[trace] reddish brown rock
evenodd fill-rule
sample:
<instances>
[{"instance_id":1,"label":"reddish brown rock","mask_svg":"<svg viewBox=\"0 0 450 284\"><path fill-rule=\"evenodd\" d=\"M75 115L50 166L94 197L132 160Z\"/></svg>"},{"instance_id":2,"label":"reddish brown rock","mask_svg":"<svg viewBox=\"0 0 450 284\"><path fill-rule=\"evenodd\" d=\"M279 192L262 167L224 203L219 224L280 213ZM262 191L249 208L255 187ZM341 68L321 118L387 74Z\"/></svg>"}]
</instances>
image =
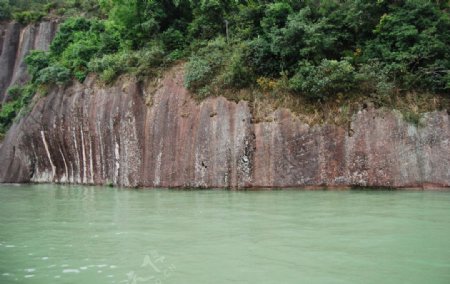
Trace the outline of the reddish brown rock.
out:
<instances>
[{"instance_id":1,"label":"reddish brown rock","mask_svg":"<svg viewBox=\"0 0 450 284\"><path fill-rule=\"evenodd\" d=\"M46 97L39 100L32 111L11 128L0 149L0 182L44 182L98 184L112 183L120 186L165 187L323 187L374 186L403 187L450 187L450 130L449 117L445 111L425 114L420 128L405 122L398 112L366 109L355 114L350 125L351 136L348 130L335 125L309 126L284 109L277 110L273 115L275 121L252 124L251 112L246 102L233 103L222 97L209 98L201 103L195 102L183 86L183 70L179 66L166 74L154 92L132 80L122 79L111 87L99 87L91 76L83 85L78 83L68 88L56 88Z\"/></svg>"},{"instance_id":2,"label":"reddish brown rock","mask_svg":"<svg viewBox=\"0 0 450 284\"><path fill-rule=\"evenodd\" d=\"M57 28L57 23L53 21L48 21L37 24L33 24L23 27L18 23L14 22L0 24L0 103L4 102L7 98L7 89L14 85L21 85L28 81L29 77L27 73L27 68L24 60L31 50L48 50Z\"/></svg>"}]
</instances>

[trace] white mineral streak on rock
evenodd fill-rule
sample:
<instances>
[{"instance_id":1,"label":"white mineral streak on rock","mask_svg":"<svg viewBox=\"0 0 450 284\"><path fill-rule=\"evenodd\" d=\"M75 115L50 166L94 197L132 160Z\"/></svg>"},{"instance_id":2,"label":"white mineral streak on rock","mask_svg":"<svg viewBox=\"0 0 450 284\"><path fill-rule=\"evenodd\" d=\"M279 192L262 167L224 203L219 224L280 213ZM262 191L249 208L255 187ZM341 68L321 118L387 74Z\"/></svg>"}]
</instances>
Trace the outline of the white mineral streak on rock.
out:
<instances>
[{"instance_id":1,"label":"white mineral streak on rock","mask_svg":"<svg viewBox=\"0 0 450 284\"><path fill-rule=\"evenodd\" d=\"M75 168L74 166L72 172L73 178L73 182L76 183L81 183L80 174L80 163L78 147L76 132L76 128L74 126L72 130L72 135L75 149L73 154L75 157Z\"/></svg>"},{"instance_id":2,"label":"white mineral streak on rock","mask_svg":"<svg viewBox=\"0 0 450 284\"><path fill-rule=\"evenodd\" d=\"M59 149L59 150L61 157L62 157L65 169L65 175L60 178L60 182L68 182L69 176L67 163L62 150L60 146Z\"/></svg>"},{"instance_id":3,"label":"white mineral streak on rock","mask_svg":"<svg viewBox=\"0 0 450 284\"><path fill-rule=\"evenodd\" d=\"M83 125L81 125L81 131L80 129L81 139L82 154L83 164L82 162L83 169L82 173L83 171L82 183L86 183L87 179L86 174L87 176L87 165L86 160L85 143L84 136Z\"/></svg>"},{"instance_id":4,"label":"white mineral streak on rock","mask_svg":"<svg viewBox=\"0 0 450 284\"><path fill-rule=\"evenodd\" d=\"M103 135L101 135L101 126L100 117L97 117L96 126L97 124L97 136L99 140L99 150L97 153L98 157L97 162L99 163L100 173L101 178L106 178L105 165L106 163L104 154Z\"/></svg>"},{"instance_id":5,"label":"white mineral streak on rock","mask_svg":"<svg viewBox=\"0 0 450 284\"><path fill-rule=\"evenodd\" d=\"M120 147L118 142L116 140L115 145L114 151L115 159L115 173L113 179L116 184L119 182L119 178L120 162Z\"/></svg>"},{"instance_id":6,"label":"white mineral streak on rock","mask_svg":"<svg viewBox=\"0 0 450 284\"><path fill-rule=\"evenodd\" d=\"M89 154L90 176L89 183L92 184L94 183L94 168L93 157L92 146L92 142L91 135L88 136L89 140Z\"/></svg>"},{"instance_id":7,"label":"white mineral streak on rock","mask_svg":"<svg viewBox=\"0 0 450 284\"><path fill-rule=\"evenodd\" d=\"M162 152L159 152L159 153L156 159L155 170L154 185L156 186L160 185L161 168L162 158Z\"/></svg>"},{"instance_id":8,"label":"white mineral streak on rock","mask_svg":"<svg viewBox=\"0 0 450 284\"><path fill-rule=\"evenodd\" d=\"M52 179L50 180L54 180L54 178L56 175L56 168L54 164L53 163L50 153L48 145L46 140L44 131L41 131L41 135L42 139L47 155L48 159L52 169Z\"/></svg>"}]
</instances>

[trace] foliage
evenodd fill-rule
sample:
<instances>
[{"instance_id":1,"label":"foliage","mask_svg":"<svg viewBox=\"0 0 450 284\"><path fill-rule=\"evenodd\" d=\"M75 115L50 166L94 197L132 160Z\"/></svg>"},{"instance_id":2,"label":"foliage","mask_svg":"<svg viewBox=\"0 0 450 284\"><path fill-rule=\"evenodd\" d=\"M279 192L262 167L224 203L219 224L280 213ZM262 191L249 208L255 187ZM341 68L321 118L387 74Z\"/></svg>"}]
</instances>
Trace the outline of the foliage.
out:
<instances>
[{"instance_id":1,"label":"foliage","mask_svg":"<svg viewBox=\"0 0 450 284\"><path fill-rule=\"evenodd\" d=\"M279 0L54 0L0 0L0 22L13 18L23 24L34 23L46 18L62 17L63 20L48 52L36 51L30 52L25 61L32 79L28 85L12 87L9 91L9 101L0 107L0 132L5 131L22 108L26 106L37 89L55 84L65 84L73 80L83 81L90 72L98 73L101 79L109 83L122 74L130 73L139 77L155 75L158 69L179 60L187 60L184 82L186 87L202 96L242 88L250 88L275 97L282 93L288 93L303 102L319 105L346 97L370 98L377 105L391 105L394 97L403 98L405 94L450 94L450 5L449 1L425 0L309 0L301 1ZM419 111L412 111L404 117L419 117Z\"/></svg>"},{"instance_id":2,"label":"foliage","mask_svg":"<svg viewBox=\"0 0 450 284\"><path fill-rule=\"evenodd\" d=\"M210 61L202 48L196 48L189 62L186 81L188 87L198 90L200 81L203 87L207 84L213 85L227 76L220 75L227 69L245 75L238 77L252 80L252 84L259 85L256 78L263 78L275 82L287 76L289 80L289 87L293 92L311 99L323 99L339 93L352 93L371 94L382 96L404 91L418 90L423 92L450 93L450 50L450 36L449 5L444 1L417 1L413 0L395 1L370 1L366 0L350 1L329 1L248 1L229 9L230 13L216 14L217 18L229 17L233 26L231 28L233 40L228 43L228 49L234 49L243 45L242 56L234 56L225 48L221 55ZM250 83L246 82L242 84L221 84L226 87L245 87ZM197 38L206 38L213 42L210 35L190 34ZM215 28L216 37L222 37L224 33ZM224 66L216 66L226 58Z\"/></svg>"},{"instance_id":3,"label":"foliage","mask_svg":"<svg viewBox=\"0 0 450 284\"><path fill-rule=\"evenodd\" d=\"M63 66L57 65L52 65L50 66L45 68L39 71L38 76L35 81L39 84L52 84L59 83L61 84L69 81L70 77L70 73L69 69L68 69Z\"/></svg>"},{"instance_id":4,"label":"foliage","mask_svg":"<svg viewBox=\"0 0 450 284\"><path fill-rule=\"evenodd\" d=\"M18 22L22 24L27 24L37 22L41 20L45 15L44 13L35 11L25 11L21 12L13 13L13 18Z\"/></svg>"},{"instance_id":5,"label":"foliage","mask_svg":"<svg viewBox=\"0 0 450 284\"><path fill-rule=\"evenodd\" d=\"M367 41L367 49L364 55L367 59L376 58L389 63L388 67L391 75L400 87L407 89L413 88L438 92L444 92L447 84L446 80L450 67L450 55L449 51L450 41L450 17L448 13L440 10L438 5L432 2L418 1L405 1L404 5L393 7L390 12L383 15L375 29L375 37Z\"/></svg>"},{"instance_id":6,"label":"foliage","mask_svg":"<svg viewBox=\"0 0 450 284\"><path fill-rule=\"evenodd\" d=\"M181 31L173 28L169 28L168 30L164 31L161 35L162 43L164 44L164 48L169 51L178 50L180 50L184 48L186 44L186 40L183 35Z\"/></svg>"},{"instance_id":7,"label":"foliage","mask_svg":"<svg viewBox=\"0 0 450 284\"><path fill-rule=\"evenodd\" d=\"M100 78L107 83L111 82L121 74L128 73L133 73L136 75L146 75L150 74L152 70L148 70L154 67L158 67L163 62L164 56L163 50L158 46L153 46L153 47L136 51L129 51L104 55L103 57L91 60L88 65L88 70L92 72L100 73Z\"/></svg>"},{"instance_id":8,"label":"foliage","mask_svg":"<svg viewBox=\"0 0 450 284\"><path fill-rule=\"evenodd\" d=\"M222 73L219 78L219 82L226 88L243 88L249 85L252 79L248 68L244 65L242 53L239 47L235 47L234 51L230 54L229 59L225 65Z\"/></svg>"},{"instance_id":9,"label":"foliage","mask_svg":"<svg viewBox=\"0 0 450 284\"><path fill-rule=\"evenodd\" d=\"M355 71L353 66L346 60L340 60L342 61L324 59L319 65L315 66L306 61L301 63L296 74L290 79L290 86L293 90L311 98L325 98L338 93L351 91L354 87L355 79Z\"/></svg>"},{"instance_id":10,"label":"foliage","mask_svg":"<svg viewBox=\"0 0 450 284\"><path fill-rule=\"evenodd\" d=\"M47 68L50 64L50 60L49 53L42 51L31 51L27 57L26 56L25 61L28 67L28 71L31 76L32 76L32 80L33 82L39 77L39 73L41 69Z\"/></svg>"},{"instance_id":11,"label":"foliage","mask_svg":"<svg viewBox=\"0 0 450 284\"><path fill-rule=\"evenodd\" d=\"M57 15L61 16L66 15L73 15L82 13L85 15L100 15L98 8L99 8L97 0L0 0L0 20L6 20L13 19L23 24L27 24L39 21L48 15Z\"/></svg>"},{"instance_id":12,"label":"foliage","mask_svg":"<svg viewBox=\"0 0 450 284\"><path fill-rule=\"evenodd\" d=\"M9 19L11 15L11 8L8 0L0 0L0 21L3 20Z\"/></svg>"},{"instance_id":13,"label":"foliage","mask_svg":"<svg viewBox=\"0 0 450 284\"><path fill-rule=\"evenodd\" d=\"M209 79L212 75L213 71L210 64L207 60L196 56L192 56L186 66L186 75L184 81L185 87L192 89L197 89L207 84Z\"/></svg>"},{"instance_id":14,"label":"foliage","mask_svg":"<svg viewBox=\"0 0 450 284\"><path fill-rule=\"evenodd\" d=\"M66 81L68 77L83 81L89 72L97 72L104 81L111 82L120 74L129 73L141 75L154 74L153 69L177 60L187 59L184 85L195 91L204 92L214 90L254 87L267 88L266 82L272 82L269 89L282 89L312 100L321 100L332 97L339 93L356 93L378 97L416 90L421 92L450 93L450 28L449 3L445 1L399 0L288 1L182 0L73 0L69 1L59 0L45 5L45 10L74 9L97 10L100 17L70 17L63 23L51 46L49 53L32 53L29 57L30 72L34 82L50 83ZM47 1L30 1L44 5Z\"/></svg>"},{"instance_id":15,"label":"foliage","mask_svg":"<svg viewBox=\"0 0 450 284\"><path fill-rule=\"evenodd\" d=\"M244 63L244 58L242 54L244 54L246 46L238 43L232 45L228 45L224 37L218 37L213 41L203 42L199 43L198 51L189 60L186 66L185 86L194 90L203 88L209 86L220 88L240 88L248 86L252 77Z\"/></svg>"},{"instance_id":16,"label":"foliage","mask_svg":"<svg viewBox=\"0 0 450 284\"><path fill-rule=\"evenodd\" d=\"M362 94L371 95L377 95L378 97L382 97L387 95L391 95L395 90L395 86L393 82L389 80L389 72L386 67L386 64L383 64L376 60L372 60L360 66L358 72L355 77L359 89Z\"/></svg>"},{"instance_id":17,"label":"foliage","mask_svg":"<svg viewBox=\"0 0 450 284\"><path fill-rule=\"evenodd\" d=\"M28 105L33 96L35 92L35 86L31 84L28 84L22 87L18 86L13 86L8 89L8 102L1 105L0 112L0 134L4 134L8 129L21 110Z\"/></svg>"}]
</instances>

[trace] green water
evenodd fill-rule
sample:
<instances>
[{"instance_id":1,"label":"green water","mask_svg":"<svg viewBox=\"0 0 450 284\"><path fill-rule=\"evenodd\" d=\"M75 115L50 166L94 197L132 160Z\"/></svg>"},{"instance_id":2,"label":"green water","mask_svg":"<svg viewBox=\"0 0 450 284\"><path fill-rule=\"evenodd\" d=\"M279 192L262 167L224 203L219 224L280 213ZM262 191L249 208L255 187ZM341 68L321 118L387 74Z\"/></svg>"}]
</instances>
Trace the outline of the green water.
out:
<instances>
[{"instance_id":1,"label":"green water","mask_svg":"<svg viewBox=\"0 0 450 284\"><path fill-rule=\"evenodd\" d=\"M36 185L32 186L1 185L0 190L0 283L250 283L450 283L450 192L392 191L274 191L238 192L215 190L203 191L131 190L97 187Z\"/></svg>"}]
</instances>

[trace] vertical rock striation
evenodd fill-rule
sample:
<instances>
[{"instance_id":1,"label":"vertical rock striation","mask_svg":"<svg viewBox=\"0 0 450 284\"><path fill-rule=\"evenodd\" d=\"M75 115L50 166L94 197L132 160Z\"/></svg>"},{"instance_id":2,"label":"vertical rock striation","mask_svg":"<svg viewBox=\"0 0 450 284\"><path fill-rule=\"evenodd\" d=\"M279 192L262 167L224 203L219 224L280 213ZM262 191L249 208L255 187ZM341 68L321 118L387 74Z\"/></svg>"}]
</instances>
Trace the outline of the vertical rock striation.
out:
<instances>
[{"instance_id":1,"label":"vertical rock striation","mask_svg":"<svg viewBox=\"0 0 450 284\"><path fill-rule=\"evenodd\" d=\"M233 103L222 97L209 98L201 103L194 101L183 86L183 68L178 66L168 72L160 81L155 91L131 79L122 78L113 87L98 86L92 76L83 84L76 83L68 88L56 88L46 97L39 100L31 112L12 127L0 148L0 182L48 182L94 184L113 184L132 187L301 187L383 186L396 187L450 187L450 124L447 112L434 112L426 114L420 128L404 122L399 112L370 109L363 110L354 115L349 130L335 125L308 126L284 108L273 113L274 121L253 124L250 108L246 102Z\"/></svg>"},{"instance_id":2,"label":"vertical rock striation","mask_svg":"<svg viewBox=\"0 0 450 284\"><path fill-rule=\"evenodd\" d=\"M7 89L10 85L11 80L13 76L16 59L17 49L18 51L20 40L20 24L13 22L8 24L4 35L3 40L2 52L0 56L0 103L4 101L5 95Z\"/></svg>"},{"instance_id":3,"label":"vertical rock striation","mask_svg":"<svg viewBox=\"0 0 450 284\"><path fill-rule=\"evenodd\" d=\"M7 90L10 86L23 84L30 79L26 70L25 58L31 50L48 50L52 39L54 37L57 25L56 22L43 22L39 24L35 24L29 25L23 28L18 22L12 22L0 26L0 41L1 45L0 50L0 103L7 100Z\"/></svg>"}]
</instances>

